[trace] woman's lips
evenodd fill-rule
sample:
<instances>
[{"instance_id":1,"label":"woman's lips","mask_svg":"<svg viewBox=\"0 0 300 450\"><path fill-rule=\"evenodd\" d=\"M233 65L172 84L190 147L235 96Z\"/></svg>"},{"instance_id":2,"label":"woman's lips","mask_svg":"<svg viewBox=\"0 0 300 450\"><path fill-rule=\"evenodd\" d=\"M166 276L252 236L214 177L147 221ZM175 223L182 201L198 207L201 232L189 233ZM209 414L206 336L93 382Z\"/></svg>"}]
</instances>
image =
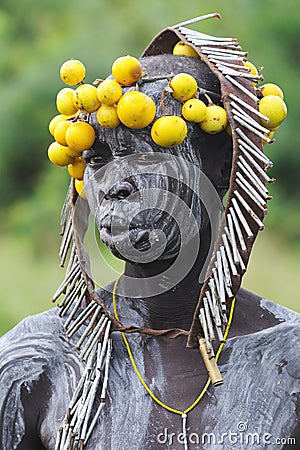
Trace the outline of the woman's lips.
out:
<instances>
[{"instance_id":1,"label":"woman's lips","mask_svg":"<svg viewBox=\"0 0 300 450\"><path fill-rule=\"evenodd\" d=\"M115 227L107 226L101 226L100 231L100 237L103 242L110 248L117 248L121 250L125 250L128 245L134 246L134 248L140 251L146 250L150 247L149 236L149 231L138 228L132 228L128 229L120 227L114 226Z\"/></svg>"}]
</instances>

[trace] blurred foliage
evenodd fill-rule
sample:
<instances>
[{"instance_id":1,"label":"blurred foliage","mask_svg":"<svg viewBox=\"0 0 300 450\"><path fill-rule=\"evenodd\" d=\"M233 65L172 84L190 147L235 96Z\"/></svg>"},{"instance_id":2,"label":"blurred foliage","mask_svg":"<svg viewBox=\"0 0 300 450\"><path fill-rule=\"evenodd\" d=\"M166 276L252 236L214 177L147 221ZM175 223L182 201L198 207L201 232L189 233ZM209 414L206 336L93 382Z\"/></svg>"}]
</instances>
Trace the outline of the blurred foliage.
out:
<instances>
[{"instance_id":1,"label":"blurred foliage","mask_svg":"<svg viewBox=\"0 0 300 450\"><path fill-rule=\"evenodd\" d=\"M59 211L69 182L66 170L51 166L46 155L48 146L52 139L48 131L48 122L56 114L55 101L56 93L64 86L59 77L59 68L64 61L73 57L82 60L87 68L87 81L108 76L112 62L119 56L129 53L138 57L155 34L165 27L208 12L220 12L224 20L209 20L193 27L207 33L237 37L243 48L249 51L249 59L257 66L264 66L263 74L266 82L275 82L283 89L289 112L287 119L276 136L277 142L266 147L266 152L274 162L274 168L269 172L279 181L269 189L274 198L270 207L271 213L267 219L268 229L292 243L295 251L300 248L300 201L299 196L300 136L298 100L300 11L298 0L226 0L203 0L199 3L192 0L152 0L148 3L137 0L89 0L85 2L78 0L67 1L53 0L24 0L17 2L2 0L0 7L0 82L1 98L0 121L0 176L1 248L6 265L10 267L10 258L16 258L19 250L20 257L12 276L17 278L25 253L29 261L26 272L29 285L35 285L39 272L35 272L34 260L37 267L44 265L47 272L58 246L56 238L59 231ZM1 294L5 298L10 289L3 289ZM19 283L12 280L10 285ZM29 277L29 267L33 275Z\"/></svg>"}]
</instances>

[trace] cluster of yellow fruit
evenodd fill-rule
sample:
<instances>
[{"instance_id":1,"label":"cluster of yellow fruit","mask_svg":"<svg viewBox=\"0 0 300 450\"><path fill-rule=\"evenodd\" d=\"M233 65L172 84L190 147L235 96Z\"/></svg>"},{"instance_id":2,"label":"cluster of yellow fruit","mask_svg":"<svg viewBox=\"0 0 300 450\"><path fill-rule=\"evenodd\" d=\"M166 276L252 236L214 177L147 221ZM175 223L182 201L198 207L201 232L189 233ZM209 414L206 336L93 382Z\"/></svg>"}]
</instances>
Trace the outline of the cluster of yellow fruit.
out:
<instances>
[{"instance_id":1,"label":"cluster of yellow fruit","mask_svg":"<svg viewBox=\"0 0 300 450\"><path fill-rule=\"evenodd\" d=\"M280 87L272 83L266 83L258 88L257 91L259 98L260 98L258 108L261 113L267 117L268 117L269 121L261 119L261 124L270 131L269 138L273 139L275 131L276 131L285 119L287 115L287 107L283 99L284 95ZM263 145L265 142L263 140Z\"/></svg>"},{"instance_id":2,"label":"cluster of yellow fruit","mask_svg":"<svg viewBox=\"0 0 300 450\"><path fill-rule=\"evenodd\" d=\"M49 129L55 140L49 145L48 154L50 161L59 166L67 166L71 176L75 178L76 189L80 192L83 186L83 177L85 164L81 157L82 152L92 146L95 140L95 130L88 122L88 115L94 112L100 125L106 128L115 128L121 123L130 129L142 129L154 122L151 128L151 136L155 143L163 147L170 147L180 144L185 138L187 134L187 126L185 120L199 123L201 128L208 133L214 134L223 130L227 123L227 116L225 110L211 102L207 105L197 97L198 87L195 78L185 73L179 73L171 79L166 89L174 98L183 103L182 110L183 118L176 115L163 115L154 121L156 113L156 106L152 98L136 89L123 93L122 86L132 86L145 76L140 61L133 57L128 55L116 59L112 66L112 79L98 80L93 84L84 83L86 72L85 66L79 60L68 60L60 67L60 77L68 86L59 91L56 98L56 104L59 114L52 119L49 125Z\"/></svg>"},{"instance_id":3,"label":"cluster of yellow fruit","mask_svg":"<svg viewBox=\"0 0 300 450\"><path fill-rule=\"evenodd\" d=\"M107 128L115 128L121 123L130 129L143 129L152 123L156 114L156 106L151 97L137 90L122 93L122 86L131 86L143 77L142 66L136 58L128 55L119 58L112 64L112 73L113 79L102 81L97 88L97 96L101 105L97 111L96 117L100 125ZM187 132L186 120L201 123L201 128L208 133L217 133L226 127L227 117L224 109L210 102L209 107L198 98L194 98L197 94L198 88L196 80L190 75L185 73L180 73L172 78L166 90L172 93L173 97L184 103L182 110L183 119L176 115L164 115L155 120L151 128L151 136L155 143L163 147L171 147L179 144L185 139Z\"/></svg>"},{"instance_id":4,"label":"cluster of yellow fruit","mask_svg":"<svg viewBox=\"0 0 300 450\"><path fill-rule=\"evenodd\" d=\"M261 119L261 125L271 131L268 137L272 139L274 135L274 133L285 119L287 115L287 108L284 99L283 93L279 86L272 83L268 83L256 88L257 95L259 99L258 110L270 120L268 121ZM173 47L173 54L176 55L194 57L199 58L199 56L193 48L187 44L181 41L180 41ZM259 71L251 61L244 61L244 66L249 69L249 73L253 75L259 75ZM255 88L257 83L253 82ZM263 140L263 144L265 144L266 140Z\"/></svg>"},{"instance_id":5,"label":"cluster of yellow fruit","mask_svg":"<svg viewBox=\"0 0 300 450\"><path fill-rule=\"evenodd\" d=\"M151 137L158 146L169 148L182 143L188 132L187 122L196 122L205 133L215 134L229 128L225 109L213 103L206 94L206 102L199 99L199 90L195 78L186 73L179 73L170 80L162 95L162 101L167 93L171 95L182 104L181 116L164 114L155 120L156 112L156 106L152 98L139 91L139 85L145 78L140 61L130 55L117 58L112 65L112 79L102 80L96 80L92 85L84 82L86 70L82 62L74 59L66 61L60 68L60 77L68 86L59 91L56 98L56 105L59 113L50 121L49 129L55 140L48 148L48 154L50 161L59 166L67 166L70 174L75 180L75 186L79 194L84 197L83 188L83 178L85 163L81 156L83 151L89 149L94 143L96 137L94 127L88 122L90 113L94 113L100 125L106 128L115 128L121 123L130 129L141 129L151 125ZM268 122L262 119L262 125L271 131L271 136L285 118L287 114L287 109L283 99L283 93L279 87L270 83L257 88L257 94L259 99L259 111L269 118ZM190 46L180 41L174 46L173 54L199 58L199 54ZM258 69L251 63L245 60L245 64L252 74L258 74ZM123 94L122 86L133 86L133 89Z\"/></svg>"}]
</instances>

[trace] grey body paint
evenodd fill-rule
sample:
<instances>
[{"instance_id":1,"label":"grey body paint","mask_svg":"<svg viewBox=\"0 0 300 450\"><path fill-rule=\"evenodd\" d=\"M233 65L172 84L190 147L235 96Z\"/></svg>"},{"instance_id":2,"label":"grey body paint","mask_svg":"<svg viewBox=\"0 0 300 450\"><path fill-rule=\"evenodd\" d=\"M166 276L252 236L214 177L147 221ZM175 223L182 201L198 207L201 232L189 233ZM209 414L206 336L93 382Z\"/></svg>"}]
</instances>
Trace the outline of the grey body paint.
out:
<instances>
[{"instance_id":1,"label":"grey body paint","mask_svg":"<svg viewBox=\"0 0 300 450\"><path fill-rule=\"evenodd\" d=\"M224 385L216 388L210 387L209 392L189 415L188 423L190 440L189 450L269 449L284 449L284 444L276 444L274 440L291 436L297 425L297 396L300 390L299 346L300 326L299 315L285 310L249 293L256 301L261 303L268 314L273 311L283 320L283 316L288 317L287 321L274 323L268 328L242 336L235 336L228 340L220 359L220 368L224 378ZM41 395L37 404L39 408L35 413L37 431L43 444L42 449L54 449L56 432L64 415L73 390L83 368L72 342L68 342L64 335L62 320L57 317L55 309L23 321L0 340L1 369L0 374L0 435L3 450L30 449L39 447L21 447L22 439L27 432L25 424L30 406L22 403L22 390L26 390L32 400ZM113 334L114 349L109 381L108 397L106 405L98 425L86 448L88 450L117 450L130 448L136 450L183 449L180 439L181 427L181 418L155 404L136 377L120 335ZM163 358L165 347L171 345L168 339L153 338L131 335L129 339L136 362L142 374L158 397L175 407L183 410L191 398L195 398L203 386L198 364L199 356L191 350L186 350L196 362L183 367L180 376L170 373L170 367ZM119 312L124 320L142 324L138 309L119 303ZM250 439L260 439L260 443L254 442Z\"/></svg>"}]
</instances>

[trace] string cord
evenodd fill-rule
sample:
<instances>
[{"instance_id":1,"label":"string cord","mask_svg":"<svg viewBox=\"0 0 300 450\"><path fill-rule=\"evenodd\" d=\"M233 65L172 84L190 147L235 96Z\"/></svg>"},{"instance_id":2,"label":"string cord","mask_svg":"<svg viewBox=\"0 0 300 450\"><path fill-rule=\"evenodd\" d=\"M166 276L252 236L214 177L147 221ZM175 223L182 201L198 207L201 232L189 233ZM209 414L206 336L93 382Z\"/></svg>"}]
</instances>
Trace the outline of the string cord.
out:
<instances>
[{"instance_id":1,"label":"string cord","mask_svg":"<svg viewBox=\"0 0 300 450\"><path fill-rule=\"evenodd\" d=\"M182 411L178 409L170 407L159 399L151 390L144 379L139 370L134 359L128 340L124 332L121 332L122 338L126 347L131 363L139 380L147 392L154 401L163 408L173 413L177 414L181 416L188 414L191 410L195 408L205 394L211 382L210 378L208 378L207 382L198 396L195 400L189 407ZM117 290L122 274L121 274L115 282L112 295L114 314L116 319L119 320L116 301L116 294ZM235 297L232 302L229 314L228 321L224 334L224 341L225 341L228 335L232 321L235 305ZM216 354L215 358L217 362L225 343L225 342L222 342L219 347Z\"/></svg>"}]
</instances>

